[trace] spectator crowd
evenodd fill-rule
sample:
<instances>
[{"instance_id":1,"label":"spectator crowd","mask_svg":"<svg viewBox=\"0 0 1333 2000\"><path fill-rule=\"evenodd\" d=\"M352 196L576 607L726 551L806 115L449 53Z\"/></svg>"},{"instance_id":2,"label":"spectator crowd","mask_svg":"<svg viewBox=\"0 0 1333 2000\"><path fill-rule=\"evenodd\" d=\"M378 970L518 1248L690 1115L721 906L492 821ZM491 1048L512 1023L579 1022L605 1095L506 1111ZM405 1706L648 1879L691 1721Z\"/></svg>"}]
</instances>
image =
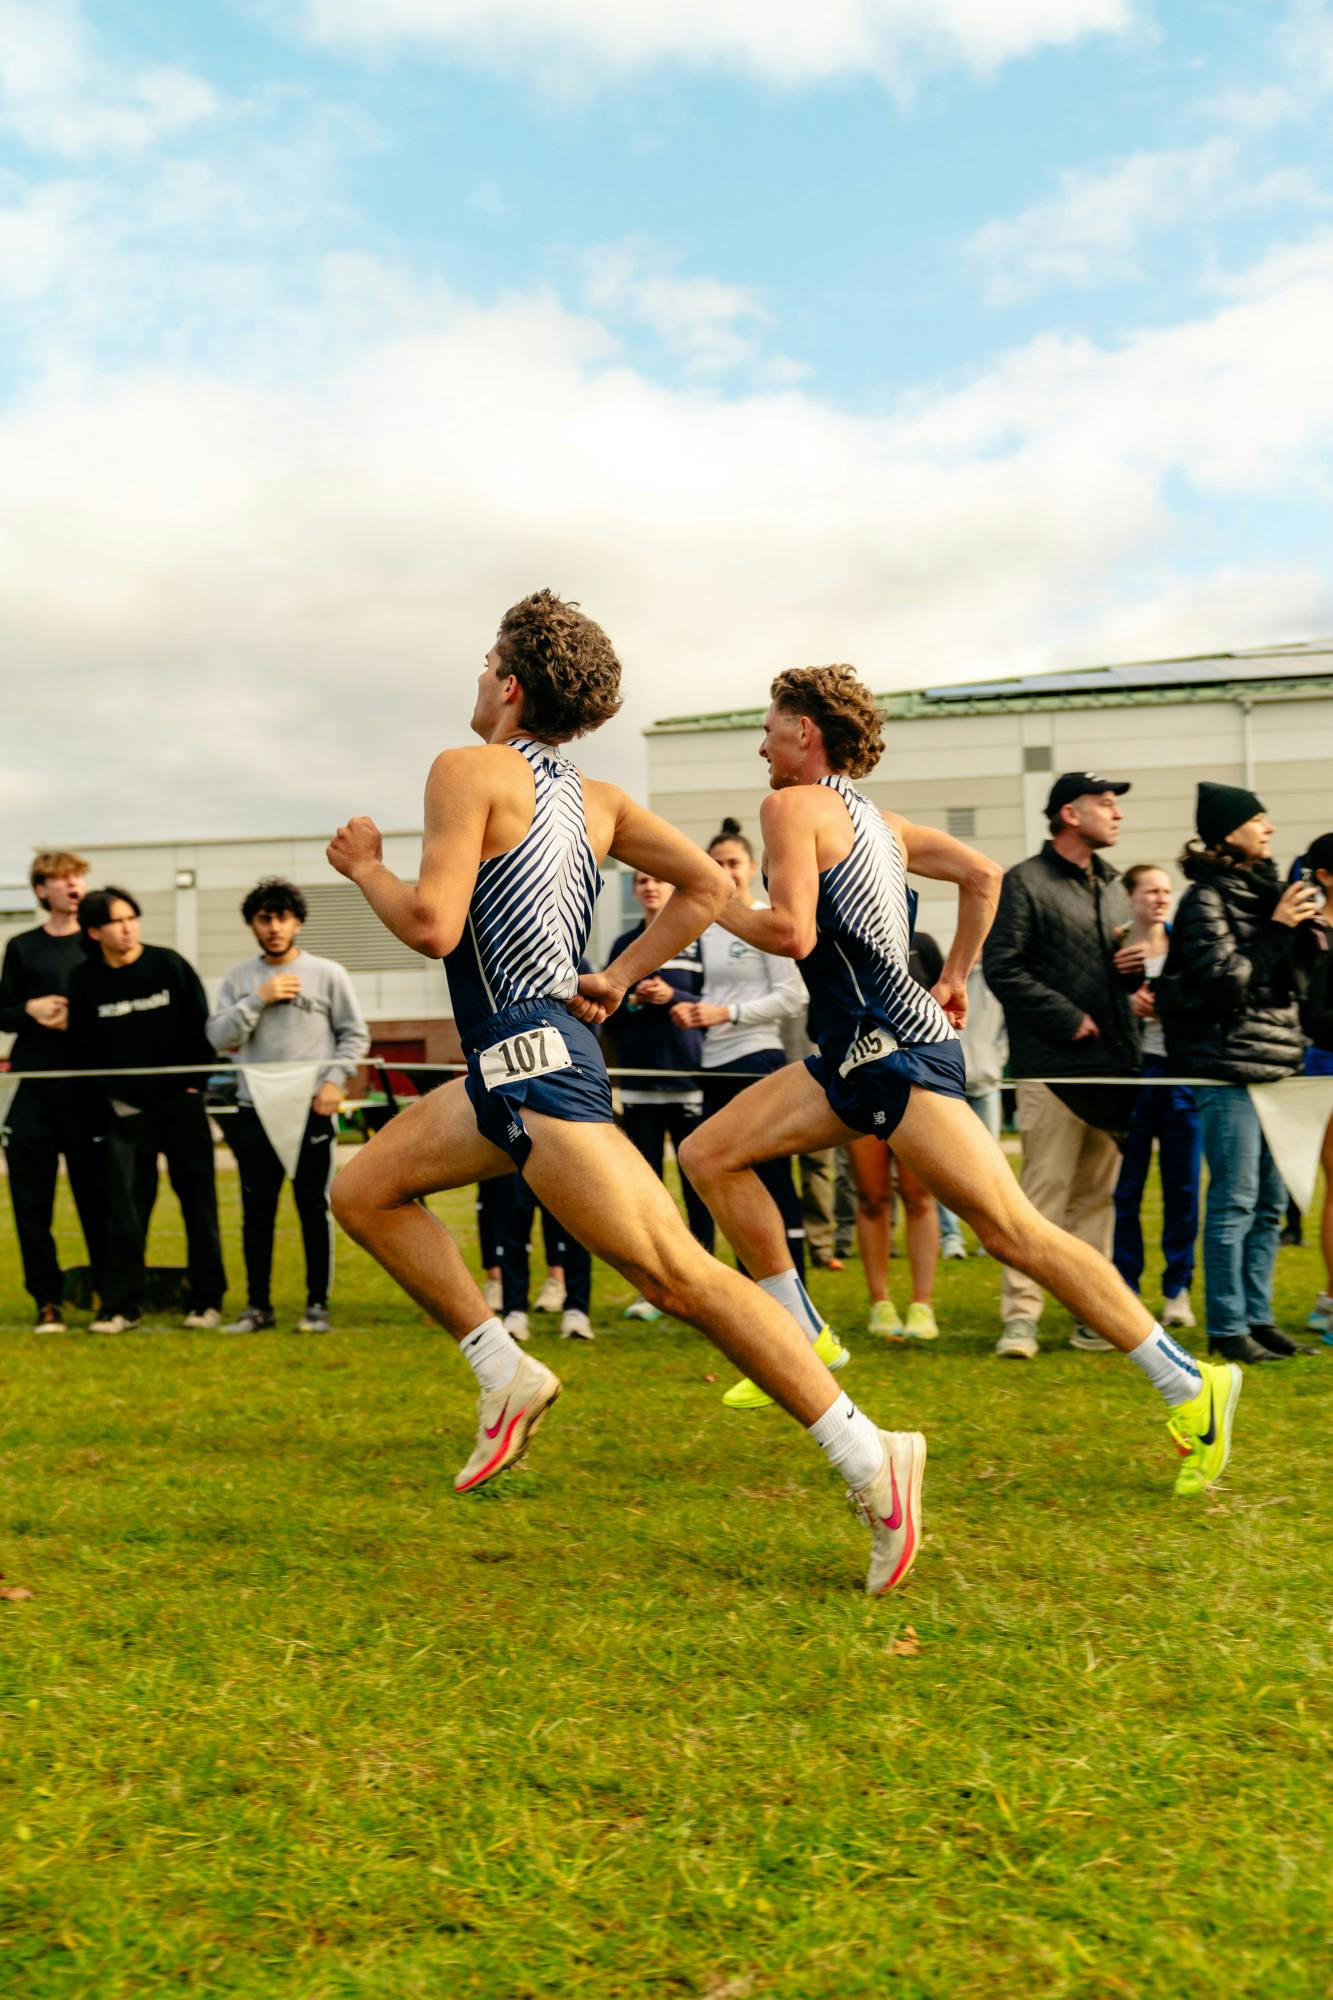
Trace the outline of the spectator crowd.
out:
<instances>
[{"instance_id":1,"label":"spectator crowd","mask_svg":"<svg viewBox=\"0 0 1333 2000\"><path fill-rule=\"evenodd\" d=\"M1276 831L1256 794L1239 786L1199 783L1193 835L1177 860L1187 886L1173 915L1173 879L1161 855L1118 872L1110 858L1133 811L1124 779L1077 771L1057 778L1047 800L1048 839L1006 873L997 917L971 982L963 1043L969 1102L998 1136L1004 1086L1012 1087L1024 1189L1040 1213L1110 1257L1129 1289L1159 1285L1164 1325L1188 1330L1200 1306L1210 1352L1255 1365L1310 1351L1274 1318L1273 1274L1289 1196L1247 1085L1333 1074L1333 831L1315 840L1283 879L1271 854ZM339 1106L371 1043L348 972L299 944L307 903L291 882L259 882L238 910L252 949L229 970L211 1008L197 973L178 951L143 940L136 896L116 886L87 890L88 862L66 850L37 855L30 876L45 921L8 942L0 976L0 1032L13 1037L4 1136L10 1197L24 1276L39 1331L63 1330L66 1292L52 1228L60 1162L63 1158L98 1302L92 1332L122 1333L157 1303L145 1254L163 1160L187 1237L184 1325L241 1334L274 1327L272 1265L281 1188L290 1179L305 1257L304 1332L328 1331L335 1255L330 1209ZM757 1080L805 1052L805 991L794 967L714 927L636 987L606 1029L625 1133L658 1175L695 1126ZM796 1269L842 1267L854 1218L872 1334L907 1343L936 1340L936 1261L968 1254L961 1226L878 1139L858 1137L834 1154L769 1161L758 1171L781 1216ZM489 1300L518 1339L530 1334L530 1240L539 1205L518 1175L479 1188L479 1227ZM240 1189L246 1306L227 1321L214 1136L205 1090L223 1059L236 1067L236 1101L224 1123ZM536 1308L559 1312L564 1337L592 1339L592 1259L543 1212L547 1273ZM1000 1278L998 1356L1029 1361L1039 1355L1044 1297L1032 1280L1007 1267ZM1305 1328L1333 1343L1333 1121L1323 1136L1325 1278ZM739 823L728 819L709 847L747 904L760 903L758 861ZM895 1203L902 1204L909 1283L901 1312L889 1293ZM644 916L613 948L618 955L672 892L642 872L631 887ZM921 985L933 986L943 960L936 940L917 932L910 965ZM1146 1243L1142 1215L1155 1150L1161 1175L1161 1240ZM714 1219L683 1176L687 1222L710 1249ZM270 1075L314 1086L278 1114ZM1109 1343L1077 1324L1070 1344L1091 1354ZM636 1298L625 1317L655 1318L656 1308ZM58 1069L62 1080L11 1081Z\"/></svg>"}]
</instances>

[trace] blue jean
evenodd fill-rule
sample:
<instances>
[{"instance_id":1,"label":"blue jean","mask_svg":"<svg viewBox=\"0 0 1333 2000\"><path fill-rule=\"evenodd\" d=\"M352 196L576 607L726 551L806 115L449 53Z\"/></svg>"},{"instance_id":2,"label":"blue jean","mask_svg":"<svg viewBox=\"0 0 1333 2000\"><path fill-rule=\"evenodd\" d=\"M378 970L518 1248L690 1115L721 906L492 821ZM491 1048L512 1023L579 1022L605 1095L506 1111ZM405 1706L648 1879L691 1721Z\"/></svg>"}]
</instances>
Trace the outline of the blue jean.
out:
<instances>
[{"instance_id":1,"label":"blue jean","mask_svg":"<svg viewBox=\"0 0 1333 2000\"><path fill-rule=\"evenodd\" d=\"M1163 1212L1161 1247L1163 1255L1162 1293L1167 1299L1189 1290L1194 1274L1198 1223L1201 1146L1198 1112L1191 1089L1177 1086L1141 1089L1124 1140L1121 1168L1114 1193L1115 1217L1113 1262L1130 1289L1137 1293L1146 1261L1140 1209L1151 1164L1154 1138L1159 1146ZM1169 1067L1166 1057L1145 1053L1142 1073L1147 1077L1167 1075Z\"/></svg>"},{"instance_id":2,"label":"blue jean","mask_svg":"<svg viewBox=\"0 0 1333 2000\"><path fill-rule=\"evenodd\" d=\"M1203 1256L1208 1333L1213 1337L1232 1337L1272 1320L1272 1278L1287 1201L1286 1188L1261 1130L1258 1114L1245 1087L1209 1085L1194 1088L1209 1179L1203 1238Z\"/></svg>"}]
</instances>

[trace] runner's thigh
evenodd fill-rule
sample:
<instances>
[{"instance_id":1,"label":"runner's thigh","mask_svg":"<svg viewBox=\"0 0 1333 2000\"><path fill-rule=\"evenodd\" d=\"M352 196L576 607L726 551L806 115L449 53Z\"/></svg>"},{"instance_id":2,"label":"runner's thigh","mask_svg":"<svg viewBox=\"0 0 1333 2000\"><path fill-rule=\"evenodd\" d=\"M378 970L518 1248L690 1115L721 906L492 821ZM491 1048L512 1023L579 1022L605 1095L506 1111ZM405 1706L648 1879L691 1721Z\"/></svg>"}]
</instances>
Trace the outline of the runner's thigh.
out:
<instances>
[{"instance_id":1,"label":"runner's thigh","mask_svg":"<svg viewBox=\"0 0 1333 2000\"><path fill-rule=\"evenodd\" d=\"M387 1207L430 1193L439 1192L512 1173L515 1167L507 1155L480 1134L464 1079L458 1078L403 1108L339 1173L340 1192Z\"/></svg>"},{"instance_id":2,"label":"runner's thigh","mask_svg":"<svg viewBox=\"0 0 1333 2000\"><path fill-rule=\"evenodd\" d=\"M833 1114L824 1091L802 1062L786 1066L741 1089L731 1102L701 1123L690 1143L711 1158L746 1165L790 1155L818 1151L862 1137Z\"/></svg>"},{"instance_id":3,"label":"runner's thigh","mask_svg":"<svg viewBox=\"0 0 1333 2000\"><path fill-rule=\"evenodd\" d=\"M618 1270L662 1272L667 1258L677 1270L683 1260L714 1262L690 1235L673 1199L631 1142L613 1124L568 1122L525 1110L525 1122L533 1141L524 1176L542 1203L580 1243Z\"/></svg>"}]
</instances>

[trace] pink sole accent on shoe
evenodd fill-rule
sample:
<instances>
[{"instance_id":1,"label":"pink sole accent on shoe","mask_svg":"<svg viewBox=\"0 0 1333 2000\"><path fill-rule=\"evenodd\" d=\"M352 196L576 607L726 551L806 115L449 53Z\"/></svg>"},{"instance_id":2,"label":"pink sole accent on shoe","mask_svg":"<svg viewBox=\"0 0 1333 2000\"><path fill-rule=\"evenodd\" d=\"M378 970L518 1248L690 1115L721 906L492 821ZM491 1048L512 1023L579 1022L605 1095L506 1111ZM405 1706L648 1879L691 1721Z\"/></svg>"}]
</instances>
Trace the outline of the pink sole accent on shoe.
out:
<instances>
[{"instance_id":1,"label":"pink sole accent on shoe","mask_svg":"<svg viewBox=\"0 0 1333 2000\"><path fill-rule=\"evenodd\" d=\"M549 1399L536 1410L529 1425L520 1450L514 1453L512 1459L508 1455L511 1441L517 1428L523 1421L530 1406L526 1405L513 1417L495 1453L487 1463L462 1486L455 1486L454 1490L460 1494L472 1490L488 1479L493 1477L520 1458L545 1413L559 1396L560 1388L559 1383Z\"/></svg>"}]
</instances>

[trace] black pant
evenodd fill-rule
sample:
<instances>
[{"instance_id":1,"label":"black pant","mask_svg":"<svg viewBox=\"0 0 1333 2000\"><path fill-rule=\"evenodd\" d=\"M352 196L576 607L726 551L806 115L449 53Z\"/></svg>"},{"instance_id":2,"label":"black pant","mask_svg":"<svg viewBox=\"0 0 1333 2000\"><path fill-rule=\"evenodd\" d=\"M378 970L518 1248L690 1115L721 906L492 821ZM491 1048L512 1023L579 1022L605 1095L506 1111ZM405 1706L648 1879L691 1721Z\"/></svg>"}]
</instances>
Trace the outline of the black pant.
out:
<instances>
[{"instance_id":1,"label":"black pant","mask_svg":"<svg viewBox=\"0 0 1333 2000\"><path fill-rule=\"evenodd\" d=\"M801 1201L793 1176L791 1156L785 1156L755 1164L754 1171L778 1207L795 1269L803 1279L805 1273L805 1232ZM759 1051L727 1062L726 1069L746 1071L747 1076L704 1078L705 1117L712 1116L748 1087L750 1082L785 1066L786 1057L780 1050Z\"/></svg>"},{"instance_id":2,"label":"black pant","mask_svg":"<svg viewBox=\"0 0 1333 2000\"><path fill-rule=\"evenodd\" d=\"M108 1211L103 1312L134 1318L141 1310L146 1242L157 1191L157 1160L160 1152L166 1157L171 1185L179 1201L186 1232L190 1310L197 1312L220 1307L227 1286L219 1233L212 1137L202 1094L180 1091L126 1117L112 1112L105 1144Z\"/></svg>"},{"instance_id":3,"label":"black pant","mask_svg":"<svg viewBox=\"0 0 1333 2000\"><path fill-rule=\"evenodd\" d=\"M623 1130L659 1179L663 1178L666 1140L669 1136L678 1153L682 1141L702 1122L699 1110L677 1101L623 1104ZM697 1241L711 1252L714 1242L714 1226L711 1214L683 1173L681 1178L689 1230Z\"/></svg>"},{"instance_id":4,"label":"black pant","mask_svg":"<svg viewBox=\"0 0 1333 2000\"><path fill-rule=\"evenodd\" d=\"M95 1288L100 1288L106 1236L106 1190L102 1150L96 1143L103 1116L100 1102L86 1085L29 1080L22 1083L12 1101L7 1126L6 1151L11 1199L23 1265L24 1283L38 1307L61 1303L62 1279L52 1228L60 1156L64 1154L70 1185L85 1240Z\"/></svg>"},{"instance_id":5,"label":"black pant","mask_svg":"<svg viewBox=\"0 0 1333 2000\"><path fill-rule=\"evenodd\" d=\"M285 1172L254 1108L241 1104L227 1124L227 1137L238 1166L242 1200L242 1233L249 1305L266 1311L271 1309L271 1276L276 1218ZM330 1193L335 1161L333 1119L309 1113L292 1183L304 1249L308 1305L328 1305L332 1268L332 1228Z\"/></svg>"},{"instance_id":6,"label":"black pant","mask_svg":"<svg viewBox=\"0 0 1333 2000\"><path fill-rule=\"evenodd\" d=\"M530 1239L534 1213L538 1205L534 1194L519 1174L480 1184L487 1192L484 1204L493 1234L494 1262L500 1266L502 1285L502 1312L528 1311L530 1287ZM565 1309L590 1312L592 1260L590 1255L543 1206L542 1211L546 1263L563 1267L566 1287Z\"/></svg>"}]
</instances>

